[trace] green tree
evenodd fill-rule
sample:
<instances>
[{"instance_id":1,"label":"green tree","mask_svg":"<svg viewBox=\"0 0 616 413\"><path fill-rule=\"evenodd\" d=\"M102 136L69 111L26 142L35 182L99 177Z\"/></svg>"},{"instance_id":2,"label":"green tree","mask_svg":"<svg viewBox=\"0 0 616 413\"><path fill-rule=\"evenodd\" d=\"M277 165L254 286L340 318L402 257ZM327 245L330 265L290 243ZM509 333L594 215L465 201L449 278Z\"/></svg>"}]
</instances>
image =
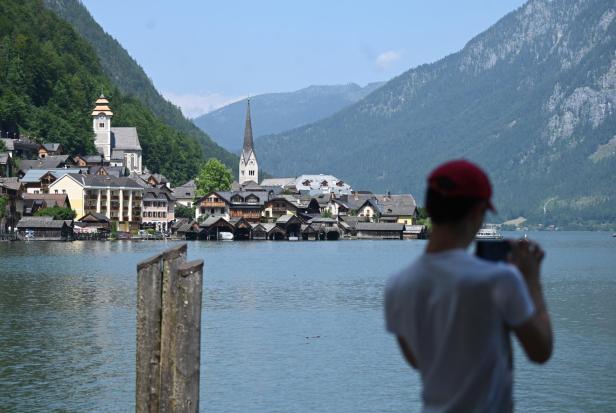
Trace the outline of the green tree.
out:
<instances>
[{"instance_id":1,"label":"green tree","mask_svg":"<svg viewBox=\"0 0 616 413\"><path fill-rule=\"evenodd\" d=\"M197 191L197 196L202 196L213 191L226 191L231 188L232 178L231 171L223 164L218 160L214 158L210 158L200 172L196 179Z\"/></svg>"},{"instance_id":2,"label":"green tree","mask_svg":"<svg viewBox=\"0 0 616 413\"><path fill-rule=\"evenodd\" d=\"M321 217L324 218L332 218L333 216L330 210L329 209L325 209L321 214Z\"/></svg>"},{"instance_id":3,"label":"green tree","mask_svg":"<svg viewBox=\"0 0 616 413\"><path fill-rule=\"evenodd\" d=\"M176 218L183 218L194 219L195 215L195 208L193 207L187 207L183 205L178 205L175 207L175 211L174 213Z\"/></svg>"},{"instance_id":4,"label":"green tree","mask_svg":"<svg viewBox=\"0 0 616 413\"><path fill-rule=\"evenodd\" d=\"M71 220L75 218L76 214L74 210L57 206L46 208L41 209L35 213L35 216L50 216L54 219L63 220Z\"/></svg>"}]
</instances>

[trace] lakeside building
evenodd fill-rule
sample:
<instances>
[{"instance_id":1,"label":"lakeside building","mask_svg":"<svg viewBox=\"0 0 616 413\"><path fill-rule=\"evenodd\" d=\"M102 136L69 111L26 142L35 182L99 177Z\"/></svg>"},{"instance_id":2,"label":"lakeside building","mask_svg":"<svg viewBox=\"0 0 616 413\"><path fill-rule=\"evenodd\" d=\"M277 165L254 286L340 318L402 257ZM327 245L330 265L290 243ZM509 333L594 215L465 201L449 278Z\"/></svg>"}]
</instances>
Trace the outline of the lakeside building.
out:
<instances>
[{"instance_id":1,"label":"lakeside building","mask_svg":"<svg viewBox=\"0 0 616 413\"><path fill-rule=\"evenodd\" d=\"M185 207L192 207L196 196L196 184L194 180L190 180L182 185L172 189L172 193L176 201L176 205L181 205Z\"/></svg>"},{"instance_id":2,"label":"lakeside building","mask_svg":"<svg viewBox=\"0 0 616 413\"><path fill-rule=\"evenodd\" d=\"M117 223L119 231L129 231L139 229L141 222L142 200L144 188L133 180L125 177L118 178L106 176L71 174L67 174L51 184L48 189L53 193L57 190L61 193L68 195L71 204L76 213L76 219L79 219L88 213L103 213L113 222Z\"/></svg>"},{"instance_id":3,"label":"lakeside building","mask_svg":"<svg viewBox=\"0 0 616 413\"><path fill-rule=\"evenodd\" d=\"M175 208L175 198L171 195L171 191L167 187L159 188L150 187L152 188L144 188L142 203L142 227L147 228L152 228L158 231L167 231L175 218L174 212Z\"/></svg>"}]
</instances>

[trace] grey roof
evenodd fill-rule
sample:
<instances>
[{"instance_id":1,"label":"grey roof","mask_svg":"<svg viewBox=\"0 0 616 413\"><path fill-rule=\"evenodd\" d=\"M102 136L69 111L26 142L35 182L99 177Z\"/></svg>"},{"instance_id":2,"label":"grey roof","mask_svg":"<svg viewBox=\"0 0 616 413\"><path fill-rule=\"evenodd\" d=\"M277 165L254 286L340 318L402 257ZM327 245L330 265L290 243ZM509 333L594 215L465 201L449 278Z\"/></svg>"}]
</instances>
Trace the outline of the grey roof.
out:
<instances>
[{"instance_id":1,"label":"grey roof","mask_svg":"<svg viewBox=\"0 0 616 413\"><path fill-rule=\"evenodd\" d=\"M114 151L119 150L141 150L141 148L136 127L112 127L111 129L112 147Z\"/></svg>"},{"instance_id":2,"label":"grey roof","mask_svg":"<svg viewBox=\"0 0 616 413\"><path fill-rule=\"evenodd\" d=\"M38 183L43 176L48 173L51 173L54 177L58 179L67 174L81 174L82 170L78 168L64 169L66 168L55 168L51 169L31 169L27 170L25 174L21 180L24 183Z\"/></svg>"},{"instance_id":3,"label":"grey roof","mask_svg":"<svg viewBox=\"0 0 616 413\"><path fill-rule=\"evenodd\" d=\"M119 167L103 166L98 165L94 166L91 166L89 172L90 174L94 175L98 175L100 170L102 169L106 171L109 176L118 177L120 177L124 175L124 167Z\"/></svg>"},{"instance_id":4,"label":"grey roof","mask_svg":"<svg viewBox=\"0 0 616 413\"><path fill-rule=\"evenodd\" d=\"M421 233L427 230L426 226L422 225L405 225L405 232L414 233Z\"/></svg>"},{"instance_id":5,"label":"grey roof","mask_svg":"<svg viewBox=\"0 0 616 413\"><path fill-rule=\"evenodd\" d=\"M19 190L22 185L18 178L16 177L0 177L0 186L1 186L8 189L15 190Z\"/></svg>"},{"instance_id":6,"label":"grey roof","mask_svg":"<svg viewBox=\"0 0 616 413\"><path fill-rule=\"evenodd\" d=\"M404 224L392 223L382 223L362 222L358 222L355 226L356 231L404 231Z\"/></svg>"},{"instance_id":7,"label":"grey roof","mask_svg":"<svg viewBox=\"0 0 616 413\"><path fill-rule=\"evenodd\" d=\"M287 223L294 218L298 218L294 215L286 214L287 215L283 215L276 219L276 223L279 224L285 224Z\"/></svg>"},{"instance_id":8,"label":"grey roof","mask_svg":"<svg viewBox=\"0 0 616 413\"><path fill-rule=\"evenodd\" d=\"M42 145L46 150L50 152L54 152L59 150L61 146L59 143L43 143Z\"/></svg>"},{"instance_id":9,"label":"grey roof","mask_svg":"<svg viewBox=\"0 0 616 413\"><path fill-rule=\"evenodd\" d=\"M130 178L124 177L117 178L115 177L95 175L83 175L70 173L72 174L66 174L78 182L85 187L110 188L117 188L144 189ZM55 181L53 185L59 181Z\"/></svg>"},{"instance_id":10,"label":"grey roof","mask_svg":"<svg viewBox=\"0 0 616 413\"><path fill-rule=\"evenodd\" d=\"M310 220L309 223L331 223L335 223L337 222L336 219L332 218L322 217L315 217Z\"/></svg>"},{"instance_id":11,"label":"grey roof","mask_svg":"<svg viewBox=\"0 0 616 413\"><path fill-rule=\"evenodd\" d=\"M79 157L84 160L87 163L100 163L104 162L104 158L100 155L85 155Z\"/></svg>"},{"instance_id":12,"label":"grey roof","mask_svg":"<svg viewBox=\"0 0 616 413\"><path fill-rule=\"evenodd\" d=\"M100 221L109 221L109 218L104 214L102 213L90 212L86 214L81 218L80 217L79 221L83 221L87 216L91 216L95 218Z\"/></svg>"},{"instance_id":13,"label":"grey roof","mask_svg":"<svg viewBox=\"0 0 616 413\"><path fill-rule=\"evenodd\" d=\"M39 159L35 160L22 160L20 163L20 168L23 172L29 169L52 169L57 168L66 163L70 155L49 155L44 158Z\"/></svg>"},{"instance_id":14,"label":"grey roof","mask_svg":"<svg viewBox=\"0 0 616 413\"><path fill-rule=\"evenodd\" d=\"M414 215L416 208L416 202L413 196L409 194L402 194L398 195L376 195L376 204L381 215L387 216Z\"/></svg>"},{"instance_id":15,"label":"grey roof","mask_svg":"<svg viewBox=\"0 0 616 413\"><path fill-rule=\"evenodd\" d=\"M62 228L67 222L63 220L54 220L53 217L44 216L42 217L24 217L17 223L17 228Z\"/></svg>"},{"instance_id":16,"label":"grey roof","mask_svg":"<svg viewBox=\"0 0 616 413\"><path fill-rule=\"evenodd\" d=\"M174 188L172 191L173 195L176 199L188 199L192 200L194 198L196 190L196 186L183 186L185 185Z\"/></svg>"},{"instance_id":17,"label":"grey roof","mask_svg":"<svg viewBox=\"0 0 616 413\"><path fill-rule=\"evenodd\" d=\"M222 217L216 216L211 216L207 218L200 224L200 227L208 227L216 223L217 221L222 220L227 223L229 223L227 220Z\"/></svg>"},{"instance_id":18,"label":"grey roof","mask_svg":"<svg viewBox=\"0 0 616 413\"><path fill-rule=\"evenodd\" d=\"M163 200L175 201L175 199L169 192L159 188L153 188L152 187L144 189L143 200Z\"/></svg>"},{"instance_id":19,"label":"grey roof","mask_svg":"<svg viewBox=\"0 0 616 413\"><path fill-rule=\"evenodd\" d=\"M14 139L2 138L0 139L4 144L5 146L8 151L13 151L14 149Z\"/></svg>"},{"instance_id":20,"label":"grey roof","mask_svg":"<svg viewBox=\"0 0 616 413\"><path fill-rule=\"evenodd\" d=\"M58 206L63 206L68 203L70 206L69 200L67 194L40 194L22 193L21 196L24 201L44 201L47 207Z\"/></svg>"},{"instance_id":21,"label":"grey roof","mask_svg":"<svg viewBox=\"0 0 616 413\"><path fill-rule=\"evenodd\" d=\"M261 186L270 186L283 187L287 185L292 184L295 180L295 178L266 178L261 181Z\"/></svg>"}]
</instances>

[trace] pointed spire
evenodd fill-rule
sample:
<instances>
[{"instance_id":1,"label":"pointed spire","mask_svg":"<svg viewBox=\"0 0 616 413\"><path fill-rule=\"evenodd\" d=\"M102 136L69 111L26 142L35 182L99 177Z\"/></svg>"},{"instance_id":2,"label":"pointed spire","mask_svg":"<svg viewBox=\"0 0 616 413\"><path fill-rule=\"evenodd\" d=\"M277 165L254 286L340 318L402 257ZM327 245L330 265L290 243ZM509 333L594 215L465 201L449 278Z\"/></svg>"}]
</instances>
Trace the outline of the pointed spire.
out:
<instances>
[{"instance_id":1,"label":"pointed spire","mask_svg":"<svg viewBox=\"0 0 616 413\"><path fill-rule=\"evenodd\" d=\"M251 152L254 153L253 140L251 120L250 107L250 97L247 100L247 108L245 126L243 147L244 161L247 162Z\"/></svg>"}]
</instances>

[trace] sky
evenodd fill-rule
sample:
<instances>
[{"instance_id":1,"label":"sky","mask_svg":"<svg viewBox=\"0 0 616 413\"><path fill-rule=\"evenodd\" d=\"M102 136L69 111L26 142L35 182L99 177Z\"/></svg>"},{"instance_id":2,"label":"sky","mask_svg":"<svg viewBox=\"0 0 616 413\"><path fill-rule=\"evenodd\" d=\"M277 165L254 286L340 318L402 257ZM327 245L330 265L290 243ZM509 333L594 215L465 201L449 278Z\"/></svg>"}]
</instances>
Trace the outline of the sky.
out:
<instances>
[{"instance_id":1,"label":"sky","mask_svg":"<svg viewBox=\"0 0 616 413\"><path fill-rule=\"evenodd\" d=\"M469 40L524 3L520 0L479 0L451 1L385 0L380 1L324 0L299 1L287 0L217 0L81 0L103 28L120 42L143 68L163 95L182 108L185 115L192 118L250 95L297 90L312 85L344 84L353 82L362 86L371 82L388 80L418 65L433 62L462 48Z\"/></svg>"}]
</instances>

